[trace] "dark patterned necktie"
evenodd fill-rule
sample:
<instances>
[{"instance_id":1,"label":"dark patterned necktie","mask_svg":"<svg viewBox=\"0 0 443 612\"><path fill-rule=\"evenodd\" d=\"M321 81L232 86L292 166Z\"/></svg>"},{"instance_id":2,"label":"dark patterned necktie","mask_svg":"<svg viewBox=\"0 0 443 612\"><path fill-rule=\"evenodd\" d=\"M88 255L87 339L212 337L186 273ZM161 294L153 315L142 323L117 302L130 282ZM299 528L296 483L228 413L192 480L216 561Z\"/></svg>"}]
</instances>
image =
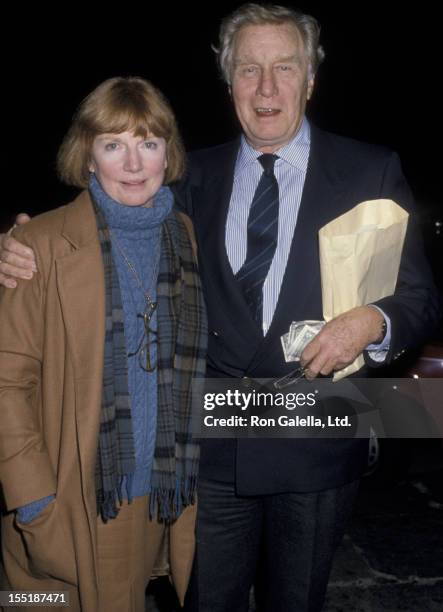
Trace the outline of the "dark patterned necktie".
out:
<instances>
[{"instance_id":1,"label":"dark patterned necktie","mask_svg":"<svg viewBox=\"0 0 443 612\"><path fill-rule=\"evenodd\" d=\"M262 154L258 159L264 169L253 198L249 213L247 231L247 252L245 261L235 277L240 284L247 303L256 322L261 326L263 313L263 286L274 256L277 244L278 229L279 197L278 184L274 174L274 166L277 156L272 154Z\"/></svg>"}]
</instances>

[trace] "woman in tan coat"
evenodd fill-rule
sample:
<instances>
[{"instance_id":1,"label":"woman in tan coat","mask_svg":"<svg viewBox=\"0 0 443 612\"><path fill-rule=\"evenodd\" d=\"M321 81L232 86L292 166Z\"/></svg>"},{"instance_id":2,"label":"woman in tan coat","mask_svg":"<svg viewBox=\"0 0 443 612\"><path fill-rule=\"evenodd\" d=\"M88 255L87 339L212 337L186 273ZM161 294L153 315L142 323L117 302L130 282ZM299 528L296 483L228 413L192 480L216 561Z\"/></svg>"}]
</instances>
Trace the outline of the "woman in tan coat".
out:
<instances>
[{"instance_id":1,"label":"woman in tan coat","mask_svg":"<svg viewBox=\"0 0 443 612\"><path fill-rule=\"evenodd\" d=\"M191 436L192 380L204 375L206 324L189 220L173 210L173 195L167 184L181 177L185 160L173 113L161 94L141 78L115 78L104 82L82 102L60 150L57 165L63 181L84 189L73 203L37 217L14 233L36 252L38 275L13 291L0 287L0 481L6 511L2 518L3 562L9 589L69 592L70 610L88 612L107 611L142 612L146 585L153 573L169 572L179 597L183 602L193 555L198 446Z\"/></svg>"}]
</instances>

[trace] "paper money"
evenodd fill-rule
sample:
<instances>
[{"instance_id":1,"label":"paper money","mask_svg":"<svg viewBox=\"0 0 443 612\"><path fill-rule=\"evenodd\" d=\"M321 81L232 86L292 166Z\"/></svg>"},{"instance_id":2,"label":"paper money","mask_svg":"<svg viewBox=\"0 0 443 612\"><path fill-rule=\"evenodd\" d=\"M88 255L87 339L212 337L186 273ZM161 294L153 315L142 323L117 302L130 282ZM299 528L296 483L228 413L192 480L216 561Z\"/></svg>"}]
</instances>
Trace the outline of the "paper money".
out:
<instances>
[{"instance_id":1,"label":"paper money","mask_svg":"<svg viewBox=\"0 0 443 612\"><path fill-rule=\"evenodd\" d=\"M282 346L286 362L299 361L302 353L307 344L317 335L325 323L324 321L304 320L306 321L293 322L290 327L289 332L281 337Z\"/></svg>"}]
</instances>

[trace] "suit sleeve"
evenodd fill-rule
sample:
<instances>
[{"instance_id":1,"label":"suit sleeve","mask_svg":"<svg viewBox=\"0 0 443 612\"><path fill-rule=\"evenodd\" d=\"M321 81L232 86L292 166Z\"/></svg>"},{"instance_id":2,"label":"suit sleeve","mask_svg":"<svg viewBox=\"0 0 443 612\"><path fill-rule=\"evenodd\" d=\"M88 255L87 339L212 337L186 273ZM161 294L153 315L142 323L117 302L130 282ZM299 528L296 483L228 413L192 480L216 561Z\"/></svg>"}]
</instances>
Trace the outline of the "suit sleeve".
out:
<instances>
[{"instance_id":1,"label":"suit sleeve","mask_svg":"<svg viewBox=\"0 0 443 612\"><path fill-rule=\"evenodd\" d=\"M0 481L3 495L8 511L55 493L56 489L56 479L47 451L42 431L42 418L40 409L41 395L41 381L44 334L44 307L45 293L41 260L38 262L39 272L29 281L20 281L16 289L0 288L0 456ZM16 237L35 249L38 261L38 250L26 237L26 231L16 231Z\"/></svg>"},{"instance_id":2,"label":"suit sleeve","mask_svg":"<svg viewBox=\"0 0 443 612\"><path fill-rule=\"evenodd\" d=\"M408 225L400 265L397 283L394 295L387 297L375 302L391 320L391 342L386 363L396 359L407 350L419 347L430 337L436 328L441 316L441 306L439 296L433 280L432 273L424 252L423 243L411 191L403 174L398 156L393 152L389 158L386 165L380 197L390 198L404 208L409 214ZM374 366L378 365L365 352L365 358L368 364Z\"/></svg>"},{"instance_id":3,"label":"suit sleeve","mask_svg":"<svg viewBox=\"0 0 443 612\"><path fill-rule=\"evenodd\" d=\"M198 187L201 179L201 170L198 163L192 154L188 155L186 171L184 177L177 182L171 187L174 194L175 204L178 210L188 215L192 220L194 216L194 211L192 195L193 188Z\"/></svg>"}]
</instances>

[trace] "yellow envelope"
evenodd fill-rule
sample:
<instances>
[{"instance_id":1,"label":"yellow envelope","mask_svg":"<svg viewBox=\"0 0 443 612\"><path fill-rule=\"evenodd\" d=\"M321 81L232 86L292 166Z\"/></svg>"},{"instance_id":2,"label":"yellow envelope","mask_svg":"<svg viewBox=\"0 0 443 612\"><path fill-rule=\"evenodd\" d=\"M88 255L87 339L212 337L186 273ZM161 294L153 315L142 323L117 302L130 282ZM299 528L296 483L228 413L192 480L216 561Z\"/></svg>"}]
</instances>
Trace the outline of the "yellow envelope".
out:
<instances>
[{"instance_id":1,"label":"yellow envelope","mask_svg":"<svg viewBox=\"0 0 443 612\"><path fill-rule=\"evenodd\" d=\"M352 308L370 303L393 294L395 289L408 220L408 213L391 199L380 199L362 202L346 213L321 228L319 232L319 241L323 308L323 316L326 322ZM334 381L339 380L359 370L364 364L363 356L359 356L354 362L334 375Z\"/></svg>"}]
</instances>

